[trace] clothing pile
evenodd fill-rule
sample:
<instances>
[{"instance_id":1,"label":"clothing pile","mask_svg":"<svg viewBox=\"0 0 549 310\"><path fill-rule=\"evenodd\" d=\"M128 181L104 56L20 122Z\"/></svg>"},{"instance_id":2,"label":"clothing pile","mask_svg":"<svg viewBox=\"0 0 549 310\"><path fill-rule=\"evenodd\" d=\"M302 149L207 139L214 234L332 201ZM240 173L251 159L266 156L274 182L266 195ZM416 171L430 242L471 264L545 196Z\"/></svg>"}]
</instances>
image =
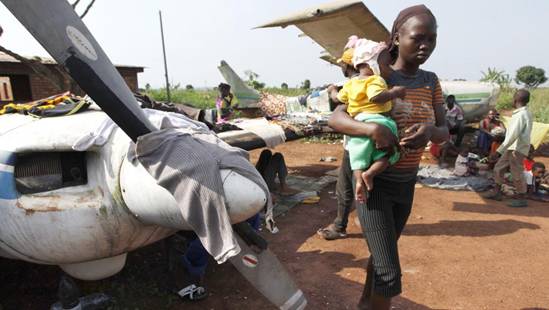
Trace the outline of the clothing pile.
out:
<instances>
[{"instance_id":1,"label":"clothing pile","mask_svg":"<svg viewBox=\"0 0 549 310\"><path fill-rule=\"evenodd\" d=\"M432 165L426 165L420 167L418 174L418 182L425 186L430 187L449 190L456 190L458 191L463 190L479 192L485 191L493 186L493 181L485 177L475 176L456 176L452 170L442 168Z\"/></svg>"},{"instance_id":2,"label":"clothing pile","mask_svg":"<svg viewBox=\"0 0 549 310\"><path fill-rule=\"evenodd\" d=\"M55 95L46 98L31 102L18 104L10 103L3 106L0 110L0 115L12 113L16 113L34 116L35 117L49 117L71 115L85 110L94 102L87 96L83 97L77 96L69 92Z\"/></svg>"},{"instance_id":3,"label":"clothing pile","mask_svg":"<svg viewBox=\"0 0 549 310\"><path fill-rule=\"evenodd\" d=\"M270 118L282 115L286 113L286 97L281 95L273 94L262 92L260 96L260 100L258 105L261 110L266 117Z\"/></svg>"}]
</instances>

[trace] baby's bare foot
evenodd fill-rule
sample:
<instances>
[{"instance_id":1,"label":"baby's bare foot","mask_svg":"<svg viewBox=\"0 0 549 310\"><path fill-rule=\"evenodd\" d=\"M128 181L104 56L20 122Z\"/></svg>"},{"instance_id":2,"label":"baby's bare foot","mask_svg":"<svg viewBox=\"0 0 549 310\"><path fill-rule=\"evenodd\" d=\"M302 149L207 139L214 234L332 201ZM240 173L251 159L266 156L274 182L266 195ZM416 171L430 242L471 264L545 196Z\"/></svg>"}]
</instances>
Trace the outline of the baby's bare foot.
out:
<instances>
[{"instance_id":1,"label":"baby's bare foot","mask_svg":"<svg viewBox=\"0 0 549 310\"><path fill-rule=\"evenodd\" d=\"M361 174L363 175L361 175L367 189L369 191L373 190L373 181L374 175L371 174L366 171Z\"/></svg>"}]
</instances>

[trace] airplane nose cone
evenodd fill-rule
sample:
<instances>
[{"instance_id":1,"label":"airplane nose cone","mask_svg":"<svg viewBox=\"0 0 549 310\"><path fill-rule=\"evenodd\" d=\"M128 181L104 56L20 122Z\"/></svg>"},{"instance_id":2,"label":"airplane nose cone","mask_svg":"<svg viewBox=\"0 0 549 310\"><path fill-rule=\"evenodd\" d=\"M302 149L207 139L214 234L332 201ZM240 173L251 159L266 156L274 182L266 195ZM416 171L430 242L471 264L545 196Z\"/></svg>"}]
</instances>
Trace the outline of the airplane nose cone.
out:
<instances>
[{"instance_id":1,"label":"airplane nose cone","mask_svg":"<svg viewBox=\"0 0 549 310\"><path fill-rule=\"evenodd\" d=\"M179 206L170 192L157 184L155 179L139 164L134 164L125 159L121 169L120 180L122 197L129 210L143 223L181 230L190 230L191 226L183 219L180 207L193 207L189 206ZM223 184L226 205L231 223L234 224L244 221L258 213L265 205L267 198L262 189L255 183L243 176L231 170L221 169L220 173Z\"/></svg>"},{"instance_id":2,"label":"airplane nose cone","mask_svg":"<svg viewBox=\"0 0 549 310\"><path fill-rule=\"evenodd\" d=\"M221 176L223 180L223 186L225 193L226 202L232 222L241 222L251 217L260 211L265 206L267 199L263 190L255 183L241 175L231 170L221 170ZM248 210L244 210L245 207Z\"/></svg>"}]
</instances>

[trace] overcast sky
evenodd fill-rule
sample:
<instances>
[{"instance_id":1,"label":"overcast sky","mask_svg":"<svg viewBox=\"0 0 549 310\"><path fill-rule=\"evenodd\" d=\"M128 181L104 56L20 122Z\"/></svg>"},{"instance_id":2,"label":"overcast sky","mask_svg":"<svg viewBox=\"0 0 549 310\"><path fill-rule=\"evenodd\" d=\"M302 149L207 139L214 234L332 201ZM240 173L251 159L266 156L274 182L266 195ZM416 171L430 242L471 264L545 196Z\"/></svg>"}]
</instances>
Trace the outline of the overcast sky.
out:
<instances>
[{"instance_id":1,"label":"overcast sky","mask_svg":"<svg viewBox=\"0 0 549 310\"><path fill-rule=\"evenodd\" d=\"M145 66L145 72L138 77L141 88L148 82L154 87L162 87L164 79L158 10L163 13L170 79L172 83L191 84L197 87L218 85L222 78L216 67L220 60L225 60L240 74L249 69L259 74L259 80L278 87L283 81L294 87L309 78L313 86L340 80L341 76L339 69L319 59L321 48L308 38L298 38L300 32L296 27L251 30L256 26L286 14L326 1L320 0L154 0L98 0L84 21L113 63ZM549 71L549 37L548 33L549 1L536 0L472 1L440 1L423 1L433 12L438 20L438 46L424 68L435 72L443 79L464 78L477 81L488 66L505 70L513 76L518 68L524 65L533 65ZM4 30L0 44L21 54L47 56L47 54L4 6L0 4L0 23ZM390 28L399 10L421 2L406 0L377 0L364 2L386 27ZM82 0L80 6L81 12L89 0Z\"/></svg>"}]
</instances>

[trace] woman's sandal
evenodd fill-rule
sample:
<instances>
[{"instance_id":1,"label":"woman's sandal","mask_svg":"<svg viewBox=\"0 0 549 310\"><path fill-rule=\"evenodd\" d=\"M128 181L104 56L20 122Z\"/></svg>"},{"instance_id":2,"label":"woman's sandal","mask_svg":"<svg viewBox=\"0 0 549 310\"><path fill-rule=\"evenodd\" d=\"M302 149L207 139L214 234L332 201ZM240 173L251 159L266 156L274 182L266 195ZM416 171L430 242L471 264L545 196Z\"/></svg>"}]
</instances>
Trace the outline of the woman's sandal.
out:
<instances>
[{"instance_id":1,"label":"woman's sandal","mask_svg":"<svg viewBox=\"0 0 549 310\"><path fill-rule=\"evenodd\" d=\"M341 239L347 237L347 235L345 231L338 230L335 226L334 224L331 224L326 227L318 230L317 233L326 240L332 240Z\"/></svg>"}]
</instances>

